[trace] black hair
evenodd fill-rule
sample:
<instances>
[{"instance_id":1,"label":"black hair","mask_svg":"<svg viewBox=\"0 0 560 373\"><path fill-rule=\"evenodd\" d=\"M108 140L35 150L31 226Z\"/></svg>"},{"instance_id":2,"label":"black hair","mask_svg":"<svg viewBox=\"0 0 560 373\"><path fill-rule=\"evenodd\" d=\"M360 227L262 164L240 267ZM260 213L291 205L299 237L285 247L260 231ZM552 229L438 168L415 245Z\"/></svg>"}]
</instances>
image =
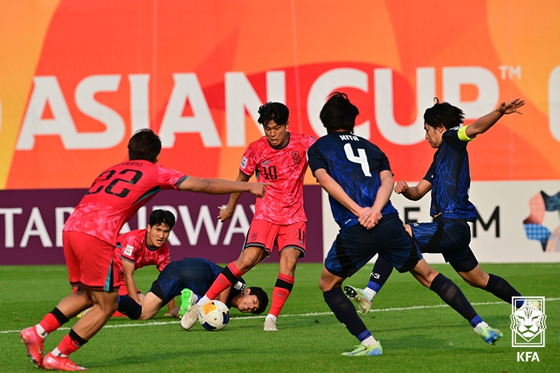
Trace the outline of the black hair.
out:
<instances>
[{"instance_id":1,"label":"black hair","mask_svg":"<svg viewBox=\"0 0 560 373\"><path fill-rule=\"evenodd\" d=\"M157 157L160 153L162 146L160 138L150 129L145 128L137 131L130 139L128 144L129 160L146 160L155 163Z\"/></svg>"},{"instance_id":2,"label":"black hair","mask_svg":"<svg viewBox=\"0 0 560 373\"><path fill-rule=\"evenodd\" d=\"M434 99L435 103L433 107L426 109L424 116L424 122L431 127L436 128L443 126L447 129L453 128L459 126L463 123L464 115L462 110L446 102L440 103L438 98L436 96Z\"/></svg>"},{"instance_id":3,"label":"black hair","mask_svg":"<svg viewBox=\"0 0 560 373\"><path fill-rule=\"evenodd\" d=\"M248 288L250 291L250 295L255 295L259 301L259 308L255 311L251 313L255 314L260 314L265 311L268 305L269 299L267 293L260 287L250 287Z\"/></svg>"},{"instance_id":4,"label":"black hair","mask_svg":"<svg viewBox=\"0 0 560 373\"><path fill-rule=\"evenodd\" d=\"M160 225L164 223L169 226L170 229L173 229L176 221L175 216L171 212L166 210L157 209L152 211L149 218L149 225L152 227L158 225Z\"/></svg>"},{"instance_id":5,"label":"black hair","mask_svg":"<svg viewBox=\"0 0 560 373\"><path fill-rule=\"evenodd\" d=\"M352 104L345 93L337 92L333 92L321 110L320 115L321 120L328 133L333 133L342 130L352 133L355 125L355 120L359 112L358 108Z\"/></svg>"},{"instance_id":6,"label":"black hair","mask_svg":"<svg viewBox=\"0 0 560 373\"><path fill-rule=\"evenodd\" d=\"M289 110L287 106L281 103L277 102L268 102L258 108L259 117L257 121L264 126L268 124L272 120L278 125L286 125L289 117Z\"/></svg>"}]
</instances>

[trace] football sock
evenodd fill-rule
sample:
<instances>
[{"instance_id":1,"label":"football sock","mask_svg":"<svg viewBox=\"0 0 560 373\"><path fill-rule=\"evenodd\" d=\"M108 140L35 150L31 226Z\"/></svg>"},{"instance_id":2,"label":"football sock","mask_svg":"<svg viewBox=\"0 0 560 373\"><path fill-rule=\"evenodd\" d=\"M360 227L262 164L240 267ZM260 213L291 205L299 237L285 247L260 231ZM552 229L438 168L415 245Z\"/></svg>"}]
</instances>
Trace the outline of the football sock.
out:
<instances>
[{"instance_id":1,"label":"football sock","mask_svg":"<svg viewBox=\"0 0 560 373\"><path fill-rule=\"evenodd\" d=\"M465 318L469 322L477 316L475 311L458 286L449 279L440 273L433 279L430 289L439 295L441 299L445 301L450 306Z\"/></svg>"},{"instance_id":2,"label":"football sock","mask_svg":"<svg viewBox=\"0 0 560 373\"><path fill-rule=\"evenodd\" d=\"M504 279L498 276L489 273L489 279L487 284L484 290L488 291L497 297L510 304L513 296L521 296L521 294L514 288ZM523 305L523 300L518 300L516 305L518 309L520 307Z\"/></svg>"},{"instance_id":3,"label":"football sock","mask_svg":"<svg viewBox=\"0 0 560 373\"><path fill-rule=\"evenodd\" d=\"M353 303L344 294L340 287L336 287L323 293L325 301L336 317L338 321L345 325L349 332L361 341L365 340L372 335L371 334L359 316Z\"/></svg>"},{"instance_id":4,"label":"football sock","mask_svg":"<svg viewBox=\"0 0 560 373\"><path fill-rule=\"evenodd\" d=\"M234 284L244 274L236 267L235 262L231 262L220 274L208 290L203 298L202 298L196 303L201 305L201 302L207 298L210 300L214 299L223 291Z\"/></svg>"},{"instance_id":5,"label":"football sock","mask_svg":"<svg viewBox=\"0 0 560 373\"><path fill-rule=\"evenodd\" d=\"M375 295L379 292L391 274L393 269L392 265L380 256L378 256L371 273L369 281L367 287L364 291L369 301L371 301Z\"/></svg>"},{"instance_id":6,"label":"football sock","mask_svg":"<svg viewBox=\"0 0 560 373\"><path fill-rule=\"evenodd\" d=\"M47 335L53 331L58 329L60 326L69 321L67 317L57 308L55 307L51 312L45 315L43 319L39 323L36 329L38 334L44 339Z\"/></svg>"},{"instance_id":7,"label":"football sock","mask_svg":"<svg viewBox=\"0 0 560 373\"><path fill-rule=\"evenodd\" d=\"M273 291L271 308L269 313L277 318L279 314L291 292L294 282L294 277L283 274L279 274Z\"/></svg>"},{"instance_id":8,"label":"football sock","mask_svg":"<svg viewBox=\"0 0 560 373\"><path fill-rule=\"evenodd\" d=\"M66 357L72 353L76 351L83 345L88 341L82 338L72 329L71 329L69 333L62 339L60 343L54 351L53 349L53 355L57 356Z\"/></svg>"},{"instance_id":9,"label":"football sock","mask_svg":"<svg viewBox=\"0 0 560 373\"><path fill-rule=\"evenodd\" d=\"M479 326L488 327L488 324L482 320L482 318L478 315L476 315L473 319L469 321L472 327L476 329Z\"/></svg>"},{"instance_id":10,"label":"football sock","mask_svg":"<svg viewBox=\"0 0 560 373\"><path fill-rule=\"evenodd\" d=\"M371 334L368 329L367 333L368 332L369 333L369 337L368 337L363 340L361 340L361 344L365 346L372 346L376 344L377 342L376 340Z\"/></svg>"},{"instance_id":11,"label":"football sock","mask_svg":"<svg viewBox=\"0 0 560 373\"><path fill-rule=\"evenodd\" d=\"M141 316L142 310L142 306L134 300L128 296L119 296L118 301L118 308L117 310L131 319L136 320Z\"/></svg>"}]
</instances>

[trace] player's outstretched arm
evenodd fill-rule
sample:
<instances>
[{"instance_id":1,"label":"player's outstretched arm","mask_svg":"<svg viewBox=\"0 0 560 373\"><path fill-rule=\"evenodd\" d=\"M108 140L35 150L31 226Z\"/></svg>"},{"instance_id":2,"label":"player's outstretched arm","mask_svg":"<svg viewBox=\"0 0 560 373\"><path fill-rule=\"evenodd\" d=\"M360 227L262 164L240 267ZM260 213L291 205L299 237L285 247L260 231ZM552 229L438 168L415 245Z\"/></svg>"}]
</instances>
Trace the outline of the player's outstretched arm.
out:
<instances>
[{"instance_id":1,"label":"player's outstretched arm","mask_svg":"<svg viewBox=\"0 0 560 373\"><path fill-rule=\"evenodd\" d=\"M181 183L178 188L179 190L188 191L211 194L223 194L236 193L249 192L259 197L263 197L265 193L265 187L271 185L270 183L250 182L241 182L222 179L208 179L198 178L190 176Z\"/></svg>"},{"instance_id":2,"label":"player's outstretched arm","mask_svg":"<svg viewBox=\"0 0 560 373\"><path fill-rule=\"evenodd\" d=\"M522 114L518 109L524 105L525 101L518 98L508 102L502 102L499 107L488 114L478 119L470 125L465 129L465 133L469 138L473 139L479 134L486 132L490 128L504 115L515 113Z\"/></svg>"},{"instance_id":3,"label":"player's outstretched arm","mask_svg":"<svg viewBox=\"0 0 560 373\"><path fill-rule=\"evenodd\" d=\"M227 205L223 207L219 205L220 212L218 215L218 219L220 219L222 223L232 217L234 209L242 193L232 193L229 200ZM248 182L250 178L249 178L240 171L236 180L236 181L241 182Z\"/></svg>"},{"instance_id":4,"label":"player's outstretched arm","mask_svg":"<svg viewBox=\"0 0 560 373\"><path fill-rule=\"evenodd\" d=\"M416 201L420 199L427 193L431 190L432 184L426 180L422 179L417 185L412 187L408 185L405 181L400 181L395 184L394 192L398 194L401 194L407 198L407 199Z\"/></svg>"}]
</instances>

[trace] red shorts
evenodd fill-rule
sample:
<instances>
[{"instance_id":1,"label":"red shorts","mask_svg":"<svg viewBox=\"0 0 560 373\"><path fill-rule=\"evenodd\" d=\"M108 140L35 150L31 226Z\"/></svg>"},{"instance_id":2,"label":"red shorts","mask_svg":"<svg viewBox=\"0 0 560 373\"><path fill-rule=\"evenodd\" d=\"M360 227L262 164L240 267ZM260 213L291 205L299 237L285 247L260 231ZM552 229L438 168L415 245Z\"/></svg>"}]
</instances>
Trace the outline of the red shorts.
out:
<instances>
[{"instance_id":1,"label":"red shorts","mask_svg":"<svg viewBox=\"0 0 560 373\"><path fill-rule=\"evenodd\" d=\"M244 247L252 246L261 247L267 252L267 256L270 256L274 245L276 245L279 253L286 248L294 248L301 252L300 258L305 257L306 247L306 222L300 222L288 225L279 225L263 220L253 220L246 238Z\"/></svg>"},{"instance_id":2,"label":"red shorts","mask_svg":"<svg viewBox=\"0 0 560 373\"><path fill-rule=\"evenodd\" d=\"M63 249L68 269L70 285L75 286L80 286L87 289L107 292L117 290L117 280L116 266L114 266L113 256L114 246L97 238L81 232L63 231Z\"/></svg>"},{"instance_id":3,"label":"red shorts","mask_svg":"<svg viewBox=\"0 0 560 373\"><path fill-rule=\"evenodd\" d=\"M122 283L119 288L119 292L118 295L120 296L124 296L129 295L128 292L126 285L125 286L124 281L122 281ZM142 294L142 292L140 290L136 289L136 293L138 294Z\"/></svg>"}]
</instances>

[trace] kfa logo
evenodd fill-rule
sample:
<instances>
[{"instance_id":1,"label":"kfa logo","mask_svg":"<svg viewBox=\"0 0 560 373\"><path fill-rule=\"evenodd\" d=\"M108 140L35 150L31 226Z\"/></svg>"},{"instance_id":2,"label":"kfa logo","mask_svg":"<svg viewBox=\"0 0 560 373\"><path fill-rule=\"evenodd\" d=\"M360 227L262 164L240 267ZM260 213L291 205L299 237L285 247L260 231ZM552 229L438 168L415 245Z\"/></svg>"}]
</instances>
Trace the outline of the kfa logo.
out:
<instances>
[{"instance_id":1,"label":"kfa logo","mask_svg":"<svg viewBox=\"0 0 560 373\"><path fill-rule=\"evenodd\" d=\"M512 297L512 312L511 317L512 343L512 347L545 347L545 331L546 327L545 302L545 297ZM523 302L521 307L517 309L516 304Z\"/></svg>"}]
</instances>

